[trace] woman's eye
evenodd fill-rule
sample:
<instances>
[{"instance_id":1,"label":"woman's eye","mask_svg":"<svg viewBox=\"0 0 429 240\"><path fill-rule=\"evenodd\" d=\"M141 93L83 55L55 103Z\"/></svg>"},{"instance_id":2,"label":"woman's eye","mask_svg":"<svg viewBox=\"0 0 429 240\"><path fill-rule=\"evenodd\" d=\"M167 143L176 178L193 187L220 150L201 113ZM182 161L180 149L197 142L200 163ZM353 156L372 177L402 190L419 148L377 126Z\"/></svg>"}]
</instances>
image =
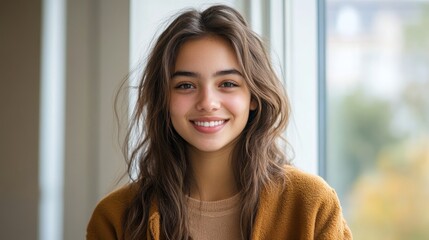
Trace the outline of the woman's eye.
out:
<instances>
[{"instance_id":1,"label":"woman's eye","mask_svg":"<svg viewBox=\"0 0 429 240\"><path fill-rule=\"evenodd\" d=\"M184 83L177 85L176 88L179 89L190 89L194 88L192 84L188 83Z\"/></svg>"},{"instance_id":2,"label":"woman's eye","mask_svg":"<svg viewBox=\"0 0 429 240\"><path fill-rule=\"evenodd\" d=\"M223 82L221 85L221 87L230 88L239 86L235 83L233 82Z\"/></svg>"}]
</instances>

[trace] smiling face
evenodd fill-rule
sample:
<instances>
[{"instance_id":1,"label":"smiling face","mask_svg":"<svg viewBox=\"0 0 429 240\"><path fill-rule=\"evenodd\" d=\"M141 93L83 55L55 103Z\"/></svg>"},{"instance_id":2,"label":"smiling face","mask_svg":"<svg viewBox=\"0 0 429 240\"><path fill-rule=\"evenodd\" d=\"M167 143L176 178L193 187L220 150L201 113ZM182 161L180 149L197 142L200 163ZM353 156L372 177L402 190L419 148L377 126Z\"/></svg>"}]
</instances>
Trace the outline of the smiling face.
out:
<instances>
[{"instance_id":1,"label":"smiling face","mask_svg":"<svg viewBox=\"0 0 429 240\"><path fill-rule=\"evenodd\" d=\"M209 36L186 41L179 50L173 73L170 91L170 111L171 121L178 134L195 150L203 152L214 152L227 149L231 150L235 142L245 127L249 116L249 111L257 108L251 99L251 94L243 77L234 50L228 42L220 37Z\"/></svg>"}]
</instances>

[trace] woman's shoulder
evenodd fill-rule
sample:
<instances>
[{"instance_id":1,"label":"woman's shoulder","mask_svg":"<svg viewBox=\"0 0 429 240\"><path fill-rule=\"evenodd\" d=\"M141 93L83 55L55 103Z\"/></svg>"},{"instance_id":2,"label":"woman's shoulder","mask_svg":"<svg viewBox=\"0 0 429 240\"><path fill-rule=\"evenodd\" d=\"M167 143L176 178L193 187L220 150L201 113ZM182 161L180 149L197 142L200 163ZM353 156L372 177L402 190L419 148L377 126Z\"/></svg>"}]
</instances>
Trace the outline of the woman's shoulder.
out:
<instances>
[{"instance_id":1,"label":"woman's shoulder","mask_svg":"<svg viewBox=\"0 0 429 240\"><path fill-rule=\"evenodd\" d=\"M112 192L105 197L97 204L89 222L87 228L87 239L114 239L121 238L122 232L122 221L123 215L133 199L136 193L138 188L136 183L132 183L124 186Z\"/></svg>"},{"instance_id":2,"label":"woman's shoulder","mask_svg":"<svg viewBox=\"0 0 429 240\"><path fill-rule=\"evenodd\" d=\"M317 175L305 172L301 170L296 167L290 165L284 166L285 176L285 191L289 193L299 194L304 194L308 197L312 195L321 195L330 194L334 191L332 187L321 177Z\"/></svg>"},{"instance_id":3,"label":"woman's shoulder","mask_svg":"<svg viewBox=\"0 0 429 240\"><path fill-rule=\"evenodd\" d=\"M267 188L262 192L260 200L260 208L256 224L259 227L260 235L273 236L269 239L278 239L288 235L287 239L304 239L303 236L307 239L352 239L350 230L344 220L339 200L335 191L320 177L316 175L307 173L292 166L284 166L284 178L279 184L275 184ZM275 231L269 227L283 225L282 232L277 227ZM292 232L286 229L295 229Z\"/></svg>"},{"instance_id":4,"label":"woman's shoulder","mask_svg":"<svg viewBox=\"0 0 429 240\"><path fill-rule=\"evenodd\" d=\"M93 213L103 212L107 212L111 214L121 214L130 204L137 192L137 183L129 183L113 191L99 201Z\"/></svg>"},{"instance_id":5,"label":"woman's shoulder","mask_svg":"<svg viewBox=\"0 0 429 240\"><path fill-rule=\"evenodd\" d=\"M112 191L99 202L98 205L121 205L125 204L126 205L130 203L136 194L138 189L137 183L129 183Z\"/></svg>"},{"instance_id":6,"label":"woman's shoulder","mask_svg":"<svg viewBox=\"0 0 429 240\"><path fill-rule=\"evenodd\" d=\"M338 205L339 201L335 191L324 179L319 176L305 172L291 165L286 165L284 168L284 179L282 179L281 183L267 187L263 192L262 197L263 201L270 202L274 201L279 203L281 205L285 204L289 206L293 206L298 205L316 209L322 205L329 204Z\"/></svg>"}]
</instances>

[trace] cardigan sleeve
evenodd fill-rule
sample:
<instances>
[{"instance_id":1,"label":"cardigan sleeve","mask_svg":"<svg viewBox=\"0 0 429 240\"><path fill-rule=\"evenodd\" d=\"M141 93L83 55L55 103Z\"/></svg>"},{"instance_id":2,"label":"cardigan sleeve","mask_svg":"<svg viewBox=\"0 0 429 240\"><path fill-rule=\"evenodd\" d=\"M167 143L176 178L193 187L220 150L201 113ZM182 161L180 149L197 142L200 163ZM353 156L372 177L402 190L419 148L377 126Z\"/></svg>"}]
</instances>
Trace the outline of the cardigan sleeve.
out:
<instances>
[{"instance_id":1,"label":"cardigan sleeve","mask_svg":"<svg viewBox=\"0 0 429 240\"><path fill-rule=\"evenodd\" d=\"M99 202L96 207L93 213L87 226L87 230L86 237L87 240L110 240L123 239L123 235L122 220L124 213L126 209L129 205L131 200L134 193L130 186L126 186L110 194Z\"/></svg>"},{"instance_id":2,"label":"cardigan sleeve","mask_svg":"<svg viewBox=\"0 0 429 240\"><path fill-rule=\"evenodd\" d=\"M330 190L325 196L326 198L322 202L318 210L316 218L315 235L315 239L321 240L340 239L352 239L352 235L350 230L345 221L343 216L339 200L336 193L333 189L328 189Z\"/></svg>"}]
</instances>

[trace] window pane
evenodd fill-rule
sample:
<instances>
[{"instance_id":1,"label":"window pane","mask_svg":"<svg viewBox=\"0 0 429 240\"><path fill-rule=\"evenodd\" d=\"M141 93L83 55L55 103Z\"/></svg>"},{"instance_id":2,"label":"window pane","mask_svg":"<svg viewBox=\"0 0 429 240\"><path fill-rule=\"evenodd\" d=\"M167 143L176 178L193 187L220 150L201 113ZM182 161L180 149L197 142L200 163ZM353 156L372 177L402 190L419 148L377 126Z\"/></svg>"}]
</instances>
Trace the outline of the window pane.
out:
<instances>
[{"instance_id":1,"label":"window pane","mask_svg":"<svg viewBox=\"0 0 429 240\"><path fill-rule=\"evenodd\" d=\"M420 0L400 1L375 0L370 1L342 0L326 0L327 37L327 101L328 106L327 177L331 185L336 188L341 200L346 217L356 239L429 239L429 212L426 208L429 201L429 2Z\"/></svg>"}]
</instances>

